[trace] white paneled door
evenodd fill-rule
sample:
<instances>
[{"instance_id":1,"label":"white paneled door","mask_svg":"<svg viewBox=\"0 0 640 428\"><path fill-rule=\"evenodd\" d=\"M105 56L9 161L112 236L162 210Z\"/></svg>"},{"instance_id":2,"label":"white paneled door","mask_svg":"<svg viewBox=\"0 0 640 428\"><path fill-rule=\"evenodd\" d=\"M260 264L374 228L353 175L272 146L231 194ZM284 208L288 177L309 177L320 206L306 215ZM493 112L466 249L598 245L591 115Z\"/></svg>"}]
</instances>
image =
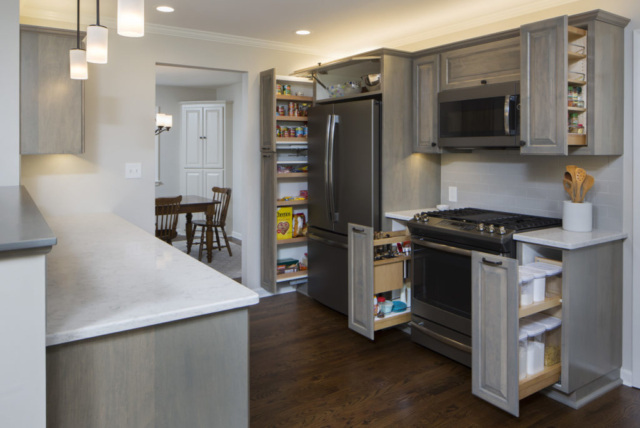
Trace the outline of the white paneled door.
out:
<instances>
[{"instance_id":1,"label":"white paneled door","mask_svg":"<svg viewBox=\"0 0 640 428\"><path fill-rule=\"evenodd\" d=\"M184 162L184 168L203 168L203 135L202 131L203 125L203 112L202 108L195 108L183 107L183 132Z\"/></svg>"},{"instance_id":2,"label":"white paneled door","mask_svg":"<svg viewBox=\"0 0 640 428\"><path fill-rule=\"evenodd\" d=\"M224 188L224 170L204 170L204 175L203 179L204 185L204 196L207 198L213 198L212 188L217 187Z\"/></svg>"},{"instance_id":3,"label":"white paneled door","mask_svg":"<svg viewBox=\"0 0 640 428\"><path fill-rule=\"evenodd\" d=\"M204 114L203 133L204 152L203 164L203 168L220 169L224 168L224 135L225 131L224 126L224 106L217 106L213 107L207 107L203 109Z\"/></svg>"}]
</instances>

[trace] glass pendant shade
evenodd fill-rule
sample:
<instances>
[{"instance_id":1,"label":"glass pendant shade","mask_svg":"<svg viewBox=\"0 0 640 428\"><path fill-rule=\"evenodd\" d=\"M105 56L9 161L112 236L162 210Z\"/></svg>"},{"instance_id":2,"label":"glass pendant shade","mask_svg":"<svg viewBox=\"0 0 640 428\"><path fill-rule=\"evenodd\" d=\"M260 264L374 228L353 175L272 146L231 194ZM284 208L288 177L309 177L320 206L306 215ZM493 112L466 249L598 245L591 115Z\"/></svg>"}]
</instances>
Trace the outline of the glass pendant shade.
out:
<instances>
[{"instance_id":1,"label":"glass pendant shade","mask_svg":"<svg viewBox=\"0 0 640 428\"><path fill-rule=\"evenodd\" d=\"M117 25L117 34L128 37L140 37L144 36L144 0L118 0Z\"/></svg>"},{"instance_id":2,"label":"glass pendant shade","mask_svg":"<svg viewBox=\"0 0 640 428\"><path fill-rule=\"evenodd\" d=\"M108 59L108 30L106 27L97 25L89 25L87 29L86 56L87 63L106 64Z\"/></svg>"},{"instance_id":3,"label":"glass pendant shade","mask_svg":"<svg viewBox=\"0 0 640 428\"><path fill-rule=\"evenodd\" d=\"M84 80L88 79L88 66L87 62L86 51L82 49L71 49L70 52L70 75L71 79L80 80Z\"/></svg>"}]
</instances>

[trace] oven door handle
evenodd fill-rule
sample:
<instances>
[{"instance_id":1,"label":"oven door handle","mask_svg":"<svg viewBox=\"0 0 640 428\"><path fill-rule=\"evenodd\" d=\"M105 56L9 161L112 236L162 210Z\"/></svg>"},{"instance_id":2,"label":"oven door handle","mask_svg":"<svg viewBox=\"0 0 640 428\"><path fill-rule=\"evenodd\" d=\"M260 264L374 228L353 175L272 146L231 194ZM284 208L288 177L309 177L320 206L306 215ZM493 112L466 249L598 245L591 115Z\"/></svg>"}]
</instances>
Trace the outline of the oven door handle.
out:
<instances>
[{"instance_id":1,"label":"oven door handle","mask_svg":"<svg viewBox=\"0 0 640 428\"><path fill-rule=\"evenodd\" d=\"M421 246L433 249L435 250L447 252L460 255L465 256L471 257L472 251L470 250L459 248L441 244L439 244L427 241L424 241L424 237L420 239L412 239L412 243Z\"/></svg>"},{"instance_id":2,"label":"oven door handle","mask_svg":"<svg viewBox=\"0 0 640 428\"><path fill-rule=\"evenodd\" d=\"M419 331L443 343L453 347L464 352L468 353L472 353L472 348L469 346L444 336L416 323L412 321L411 324L411 328L415 328Z\"/></svg>"},{"instance_id":3,"label":"oven door handle","mask_svg":"<svg viewBox=\"0 0 640 428\"><path fill-rule=\"evenodd\" d=\"M511 114L510 110L511 98L508 94L506 97L505 95L504 108L504 131L506 136L510 136L511 134L510 123Z\"/></svg>"}]
</instances>

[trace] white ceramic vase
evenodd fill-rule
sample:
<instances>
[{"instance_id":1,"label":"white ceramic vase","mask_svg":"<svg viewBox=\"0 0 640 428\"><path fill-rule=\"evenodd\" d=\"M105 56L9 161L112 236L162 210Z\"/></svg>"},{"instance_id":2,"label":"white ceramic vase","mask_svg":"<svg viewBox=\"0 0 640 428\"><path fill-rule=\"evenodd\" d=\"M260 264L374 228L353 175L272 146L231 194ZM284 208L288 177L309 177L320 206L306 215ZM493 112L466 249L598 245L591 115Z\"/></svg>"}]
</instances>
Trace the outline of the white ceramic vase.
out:
<instances>
[{"instance_id":1,"label":"white ceramic vase","mask_svg":"<svg viewBox=\"0 0 640 428\"><path fill-rule=\"evenodd\" d=\"M592 203L586 202L580 203L576 203L569 201L564 201L563 212L563 229L568 231L577 232L591 232L593 227L593 208Z\"/></svg>"}]
</instances>

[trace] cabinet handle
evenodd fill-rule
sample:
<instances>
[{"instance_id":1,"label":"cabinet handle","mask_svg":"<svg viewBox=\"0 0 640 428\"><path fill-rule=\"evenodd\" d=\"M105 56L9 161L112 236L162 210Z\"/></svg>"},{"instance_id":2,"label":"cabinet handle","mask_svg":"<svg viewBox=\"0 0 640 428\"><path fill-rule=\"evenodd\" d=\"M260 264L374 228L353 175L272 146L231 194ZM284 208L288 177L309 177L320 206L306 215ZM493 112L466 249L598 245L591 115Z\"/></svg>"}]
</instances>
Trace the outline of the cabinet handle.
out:
<instances>
[{"instance_id":1,"label":"cabinet handle","mask_svg":"<svg viewBox=\"0 0 640 428\"><path fill-rule=\"evenodd\" d=\"M432 142L431 145L432 147L436 147L436 143L434 142Z\"/></svg>"},{"instance_id":2,"label":"cabinet handle","mask_svg":"<svg viewBox=\"0 0 640 428\"><path fill-rule=\"evenodd\" d=\"M483 258L482 261L484 263L496 266L500 266L502 265L502 261L494 261L488 260L485 258Z\"/></svg>"},{"instance_id":3,"label":"cabinet handle","mask_svg":"<svg viewBox=\"0 0 640 428\"><path fill-rule=\"evenodd\" d=\"M272 156L270 155L263 154L263 157L268 158L270 158Z\"/></svg>"},{"instance_id":4,"label":"cabinet handle","mask_svg":"<svg viewBox=\"0 0 640 428\"><path fill-rule=\"evenodd\" d=\"M520 142L520 146L524 146L526 145L526 141L522 140Z\"/></svg>"},{"instance_id":5,"label":"cabinet handle","mask_svg":"<svg viewBox=\"0 0 640 428\"><path fill-rule=\"evenodd\" d=\"M363 233L365 232L364 229L360 228L354 228L356 227L352 228L353 231L359 233Z\"/></svg>"},{"instance_id":6,"label":"cabinet handle","mask_svg":"<svg viewBox=\"0 0 640 428\"><path fill-rule=\"evenodd\" d=\"M481 84L486 85L487 84L487 80L481 80Z\"/></svg>"}]
</instances>

